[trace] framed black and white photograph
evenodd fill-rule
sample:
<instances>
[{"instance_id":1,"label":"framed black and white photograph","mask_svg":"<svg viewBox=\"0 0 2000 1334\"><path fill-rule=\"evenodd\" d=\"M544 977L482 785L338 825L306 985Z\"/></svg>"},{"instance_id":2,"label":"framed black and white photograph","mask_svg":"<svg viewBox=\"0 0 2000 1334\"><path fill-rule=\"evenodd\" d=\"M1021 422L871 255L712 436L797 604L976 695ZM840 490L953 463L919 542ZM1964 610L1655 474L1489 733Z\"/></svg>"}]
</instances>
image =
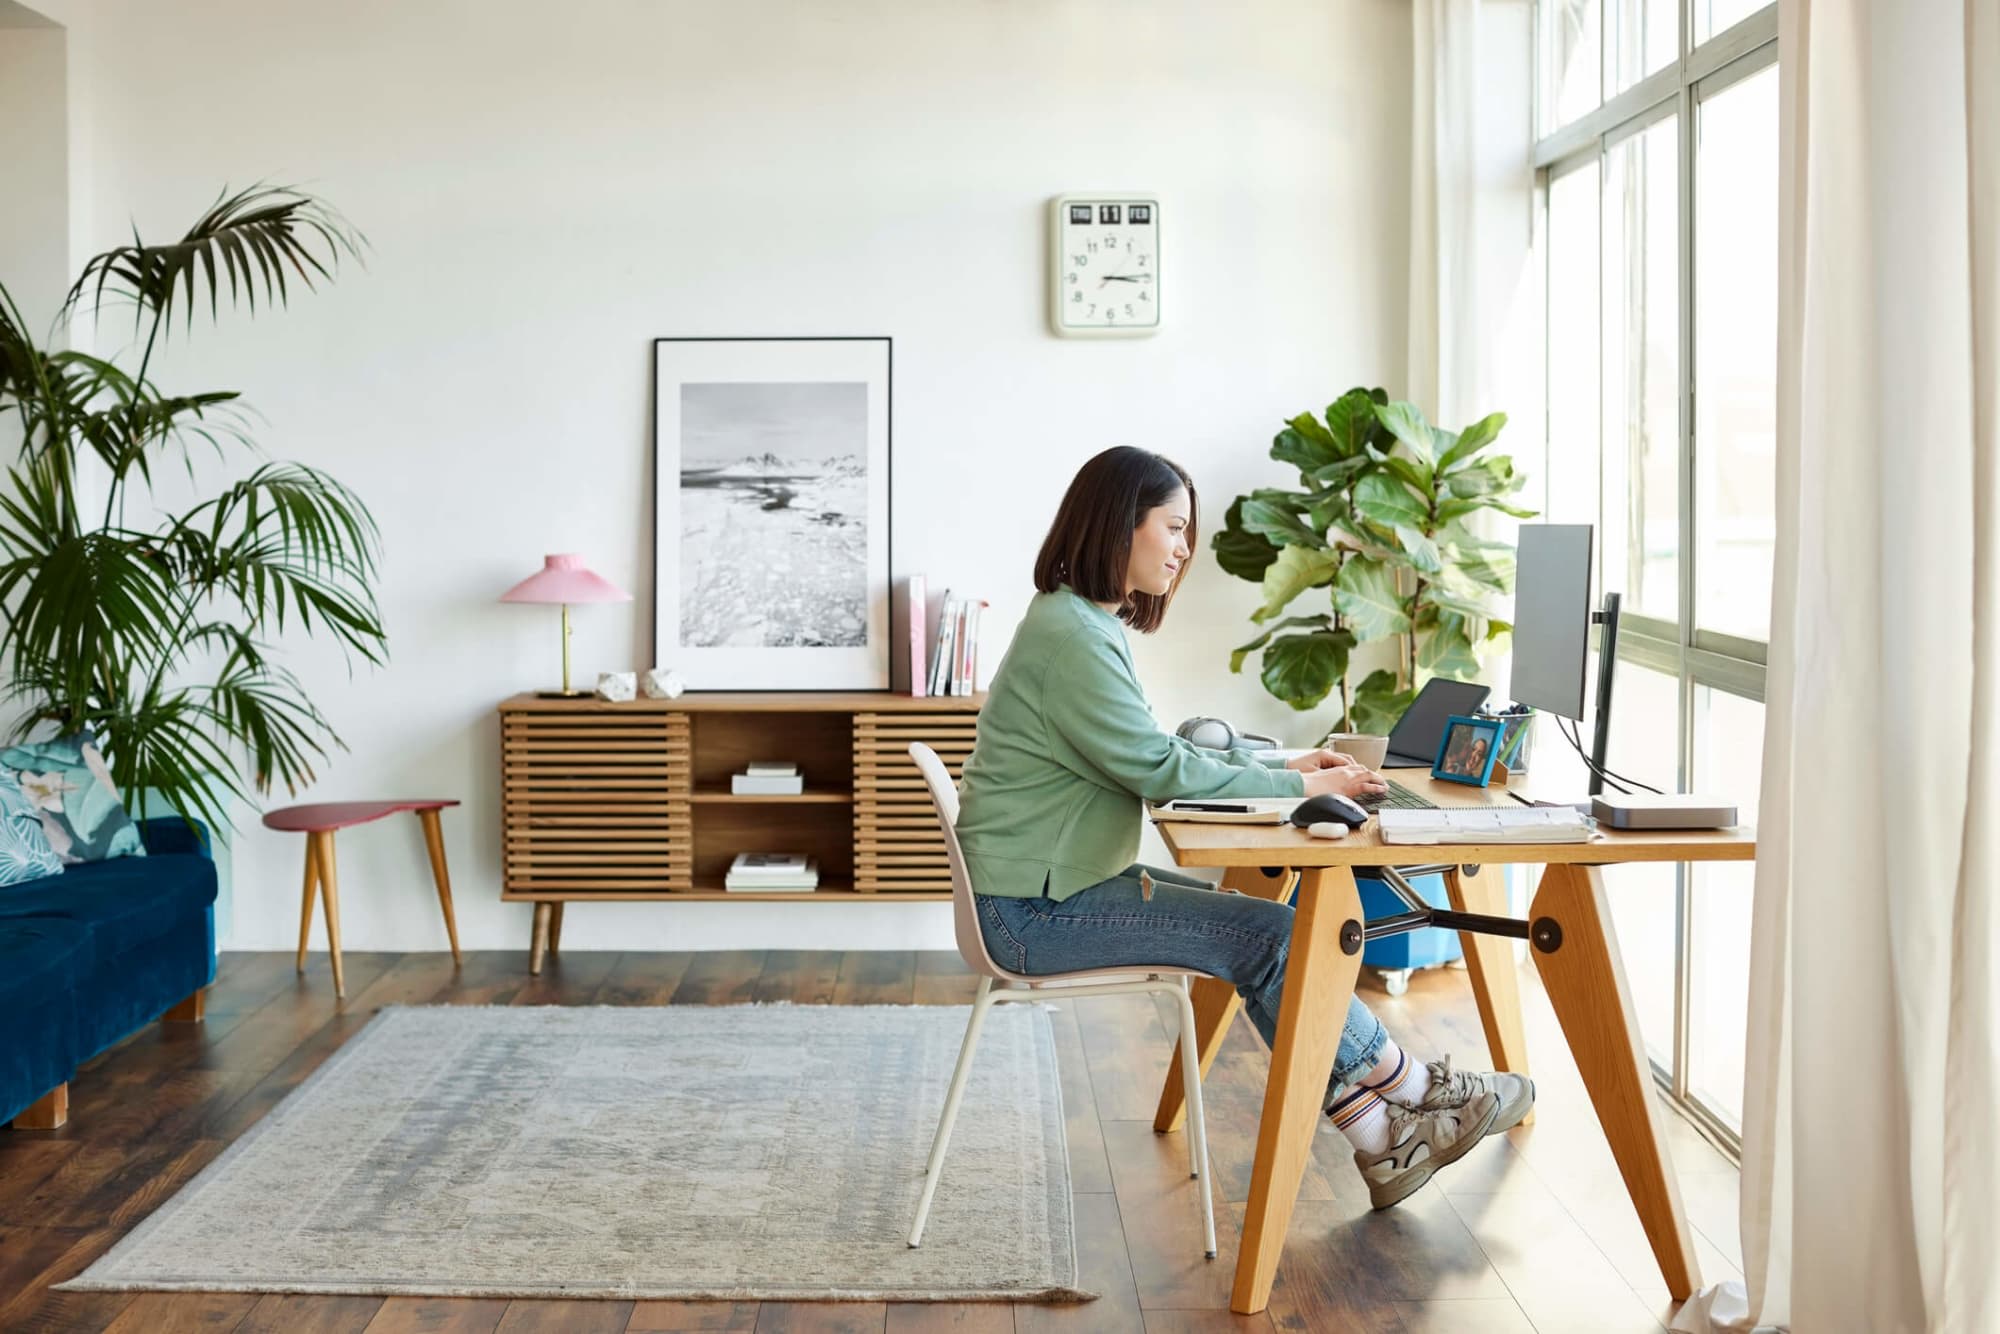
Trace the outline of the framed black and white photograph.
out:
<instances>
[{"instance_id":1,"label":"framed black and white photograph","mask_svg":"<svg viewBox=\"0 0 2000 1334\"><path fill-rule=\"evenodd\" d=\"M655 339L655 665L676 669L692 690L888 690L889 685L891 339L875 337Z\"/></svg>"}]
</instances>

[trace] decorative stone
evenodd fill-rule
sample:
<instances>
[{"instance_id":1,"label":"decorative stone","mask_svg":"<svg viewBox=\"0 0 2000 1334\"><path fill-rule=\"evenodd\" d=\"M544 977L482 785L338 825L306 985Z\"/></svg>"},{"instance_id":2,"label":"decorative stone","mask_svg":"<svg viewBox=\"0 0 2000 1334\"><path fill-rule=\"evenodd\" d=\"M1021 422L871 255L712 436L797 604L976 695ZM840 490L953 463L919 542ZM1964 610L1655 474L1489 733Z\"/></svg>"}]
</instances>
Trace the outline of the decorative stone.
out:
<instances>
[{"instance_id":1,"label":"decorative stone","mask_svg":"<svg viewBox=\"0 0 2000 1334\"><path fill-rule=\"evenodd\" d=\"M647 697L673 699L683 694L686 688L685 683L679 675L670 669L656 669L646 671L643 677L643 689Z\"/></svg>"},{"instance_id":2,"label":"decorative stone","mask_svg":"<svg viewBox=\"0 0 2000 1334\"><path fill-rule=\"evenodd\" d=\"M606 672L599 675L595 693L601 699L614 702L632 701L636 696L636 674L632 672Z\"/></svg>"}]
</instances>

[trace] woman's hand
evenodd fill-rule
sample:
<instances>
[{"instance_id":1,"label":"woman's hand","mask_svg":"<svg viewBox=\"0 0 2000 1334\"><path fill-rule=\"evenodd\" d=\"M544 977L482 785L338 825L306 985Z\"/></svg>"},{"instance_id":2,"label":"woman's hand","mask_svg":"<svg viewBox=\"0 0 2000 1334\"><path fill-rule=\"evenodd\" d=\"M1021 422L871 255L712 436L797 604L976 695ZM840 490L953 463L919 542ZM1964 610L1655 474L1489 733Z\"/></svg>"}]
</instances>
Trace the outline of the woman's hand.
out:
<instances>
[{"instance_id":1,"label":"woman's hand","mask_svg":"<svg viewBox=\"0 0 2000 1334\"><path fill-rule=\"evenodd\" d=\"M1304 773L1305 794L1309 797L1331 793L1353 798L1383 794L1388 790L1386 781L1377 773L1361 765L1351 763L1320 768Z\"/></svg>"},{"instance_id":2,"label":"woman's hand","mask_svg":"<svg viewBox=\"0 0 2000 1334\"><path fill-rule=\"evenodd\" d=\"M1285 767L1309 774L1322 769L1353 766L1357 763L1352 756L1327 749L1321 748L1303 754L1286 761Z\"/></svg>"}]
</instances>

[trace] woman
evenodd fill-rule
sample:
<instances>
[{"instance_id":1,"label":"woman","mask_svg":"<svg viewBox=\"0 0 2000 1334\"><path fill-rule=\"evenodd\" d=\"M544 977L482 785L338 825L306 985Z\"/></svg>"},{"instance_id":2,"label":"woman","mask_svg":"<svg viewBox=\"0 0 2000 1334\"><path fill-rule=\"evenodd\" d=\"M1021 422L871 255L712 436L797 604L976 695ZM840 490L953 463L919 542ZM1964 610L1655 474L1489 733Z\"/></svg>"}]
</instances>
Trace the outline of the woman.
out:
<instances>
[{"instance_id":1,"label":"woman","mask_svg":"<svg viewBox=\"0 0 2000 1334\"><path fill-rule=\"evenodd\" d=\"M1370 794L1387 790L1381 777L1339 753L1319 749L1275 767L1247 748L1216 753L1159 730L1136 679L1122 623L1147 634L1159 628L1198 541L1195 488L1180 466L1147 451L1121 446L1090 459L1071 483L1036 561L1036 596L991 683L973 754L965 766L957 828L974 885L983 937L993 958L1011 971L1031 976L1132 963L1187 966L1231 981L1267 1044L1275 1038L1293 910L1285 904L1228 892L1177 872L1135 865L1144 800ZM1452 1072L1448 1057L1425 1064L1409 1057L1357 998L1349 1007L1327 1095L1326 1112L1349 1140L1376 1209L1396 1204L1483 1137L1516 1124L1533 1105L1533 1086L1522 1075Z\"/></svg>"}]
</instances>

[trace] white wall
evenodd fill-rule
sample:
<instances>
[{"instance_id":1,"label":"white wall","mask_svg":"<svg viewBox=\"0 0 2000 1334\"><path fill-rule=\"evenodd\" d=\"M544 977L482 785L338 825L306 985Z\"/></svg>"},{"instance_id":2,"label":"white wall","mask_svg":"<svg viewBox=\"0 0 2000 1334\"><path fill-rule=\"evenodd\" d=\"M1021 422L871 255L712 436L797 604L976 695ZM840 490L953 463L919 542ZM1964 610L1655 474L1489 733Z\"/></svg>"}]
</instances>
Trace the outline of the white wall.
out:
<instances>
[{"instance_id":1,"label":"white wall","mask_svg":"<svg viewBox=\"0 0 2000 1334\"><path fill-rule=\"evenodd\" d=\"M50 323L68 287L68 210L65 33L40 15L0 0L0 176L6 204L0 207L0 276L38 343L47 337Z\"/></svg>"},{"instance_id":2,"label":"white wall","mask_svg":"<svg viewBox=\"0 0 2000 1334\"><path fill-rule=\"evenodd\" d=\"M71 111L91 132L75 195L89 204L94 247L117 242L129 215L149 237L177 233L227 184L299 181L336 203L373 241L369 264L279 314L201 327L168 366L183 387L244 389L269 421L261 437L272 454L328 468L369 500L387 535L384 599L394 664L349 674L333 651L308 647L292 660L350 744L305 798L445 793L468 803L445 820L462 935L470 949L524 946L529 908L499 903L497 701L556 672L554 613L494 601L549 551L576 550L640 600L577 614L578 672L650 665L649 339L662 335L887 334L895 338L894 564L990 598L989 674L1031 593L1031 558L1063 486L1084 457L1113 442L1159 448L1194 470L1212 527L1235 492L1294 479L1264 453L1281 420L1358 382L1398 384L1405 340L1409 18L1399 0L1264 0L1234 5L1143 2L695 3L589 0L563 7L462 3L71 2L70 24L85 31ZM1160 192L1170 324L1150 341L1070 342L1045 333L1043 231L1048 196L1093 187ZM579 905L565 928L569 948L949 947L947 905ZM1313 728L1226 667L1228 648L1249 637L1257 590L1202 562L1192 573L1166 631L1134 648L1161 721L1209 711L1305 737ZM430 949L444 944L413 821L342 836L343 936L347 948ZM301 847L249 817L236 845L231 948L284 948L295 941Z\"/></svg>"}]
</instances>

